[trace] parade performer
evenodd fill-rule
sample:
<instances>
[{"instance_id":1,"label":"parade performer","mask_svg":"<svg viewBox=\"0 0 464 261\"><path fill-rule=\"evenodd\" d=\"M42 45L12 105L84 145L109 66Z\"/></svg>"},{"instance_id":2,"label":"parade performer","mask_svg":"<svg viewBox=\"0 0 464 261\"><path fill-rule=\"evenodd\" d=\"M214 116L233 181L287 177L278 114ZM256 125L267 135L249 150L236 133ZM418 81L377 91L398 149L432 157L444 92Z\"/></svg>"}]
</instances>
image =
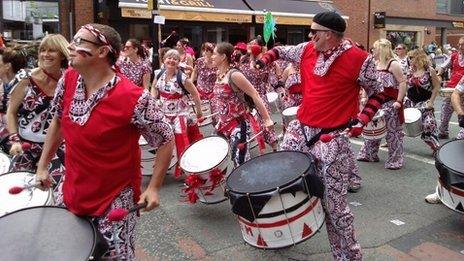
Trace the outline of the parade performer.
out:
<instances>
[{"instance_id":1,"label":"parade performer","mask_svg":"<svg viewBox=\"0 0 464 261\"><path fill-rule=\"evenodd\" d=\"M195 108L197 119L202 117L201 103L199 94L192 82L179 68L180 56L177 50L171 49L164 56L164 69L156 70L153 83L152 94L155 98L159 94L163 112L172 126L175 134L175 140L177 156L179 159L185 150L193 141L190 140L188 134L188 119L190 112L190 106L188 103L189 99L187 94L190 94L195 104ZM181 170L178 164L175 171L175 177L181 177Z\"/></svg>"},{"instance_id":2,"label":"parade performer","mask_svg":"<svg viewBox=\"0 0 464 261\"><path fill-rule=\"evenodd\" d=\"M301 104L303 96L302 95L302 91L300 71L299 65L295 65L291 62L283 72L281 80L284 85L277 90L281 95L282 99L281 100L281 109L284 110L290 107L298 106Z\"/></svg>"},{"instance_id":3,"label":"parade performer","mask_svg":"<svg viewBox=\"0 0 464 261\"><path fill-rule=\"evenodd\" d=\"M464 37L460 37L458 44L458 52L453 52L450 57L438 68L438 76L444 75L445 70L450 69L451 73L450 80L445 83L444 87L451 88L455 88L461 79L464 74ZM451 100L449 97L445 97L442 102L441 113L441 121L439 127L439 138L444 139L449 139L449 122L451 118L453 111L451 104Z\"/></svg>"},{"instance_id":4,"label":"parade performer","mask_svg":"<svg viewBox=\"0 0 464 261\"><path fill-rule=\"evenodd\" d=\"M41 41L38 52L38 61L39 67L31 71L22 71L22 79L16 85L12 87L11 94L7 111L7 128L10 134L9 139L11 143L10 154L16 156L13 158L11 170L16 171L24 170L29 171L35 171L42 151L46 133L47 133L52 117L50 113L51 103L58 81L62 74L62 71L67 67L69 52L67 48L68 43L63 36L56 34L49 34ZM31 144L30 149L23 151L20 143L27 142ZM58 150L57 155L63 157L63 146Z\"/></svg>"},{"instance_id":5,"label":"parade performer","mask_svg":"<svg viewBox=\"0 0 464 261\"><path fill-rule=\"evenodd\" d=\"M136 260L134 256L136 212L129 213L124 220L112 225L108 217L110 210L117 208L129 209L137 203L147 202L146 211L152 210L159 205L159 197L158 193L171 158L173 133L169 124L163 120L164 115L149 92L135 85L125 77L113 70L113 66L118 58L121 46L121 39L118 33L109 26L97 24L86 24L77 32L68 48L70 52L70 67L60 81L52 105L53 119L48 131L42 155L38 164L37 179L45 187L50 186L50 179L47 170L47 164L64 138L66 145L66 173L62 188L62 196L56 199L58 205L63 206L76 215L92 218L93 222L109 244L110 250L105 257L111 260ZM141 194L140 148L138 142L141 133L152 147L157 148L156 162L152 177L146 190Z\"/></svg>"},{"instance_id":6,"label":"parade performer","mask_svg":"<svg viewBox=\"0 0 464 261\"><path fill-rule=\"evenodd\" d=\"M124 46L124 58L119 60L117 63L117 65L122 74L125 76L136 85L144 88L149 90L151 74L151 70L152 70L147 58L147 54L144 48L137 39L129 39Z\"/></svg>"},{"instance_id":7,"label":"parade performer","mask_svg":"<svg viewBox=\"0 0 464 261\"><path fill-rule=\"evenodd\" d=\"M385 168L393 170L400 169L404 163L404 158L403 141L404 135L402 131L402 123L404 122L403 107L403 102L406 92L406 81L399 63L395 60L390 41L381 38L374 43L374 57L376 60L376 70L378 70L380 80L385 88L385 93L388 97L387 101L381 106L384 111L387 128L387 134L386 138L388 149L388 158L385 163ZM379 162L378 153L381 139L374 140L365 140L361 148L357 158L358 161L375 162Z\"/></svg>"},{"instance_id":8,"label":"parade performer","mask_svg":"<svg viewBox=\"0 0 464 261\"><path fill-rule=\"evenodd\" d=\"M264 43L260 36L256 38L249 42L248 47L248 54L242 57L241 62L240 60L239 68L243 74L256 90L260 96L267 110L268 114L270 114L270 108L268 100L266 95L268 91L269 87L270 66L263 68L257 69L255 65L255 61L260 58L261 58L264 53ZM274 149L272 150L277 151L278 141L276 133L273 129L271 130L265 130L263 134L266 143L270 145ZM263 119L261 113L258 117L261 124L263 124Z\"/></svg>"},{"instance_id":9,"label":"parade performer","mask_svg":"<svg viewBox=\"0 0 464 261\"><path fill-rule=\"evenodd\" d=\"M214 89L214 94L213 99L214 107L218 109L219 115L219 121L216 126L217 132L229 139L231 150L232 159L236 167L249 159L249 146L246 142L252 134L257 134L262 128L251 114L249 106L252 102L260 114L264 123L262 127L266 129L272 129L273 123L259 94L241 72L232 67L232 55L235 48L229 43L219 43L215 48L212 58L214 66L218 67L218 77ZM257 137L260 148L264 149L264 144L261 134Z\"/></svg>"},{"instance_id":10,"label":"parade performer","mask_svg":"<svg viewBox=\"0 0 464 261\"><path fill-rule=\"evenodd\" d=\"M423 50L417 49L410 52L411 65L407 75L407 84L408 88L405 103L406 108L414 107L420 110L422 114L422 133L421 138L432 150L435 153L439 147L438 132L437 123L434 114L434 102L439 91L440 87L439 80L435 71L431 66L426 53Z\"/></svg>"},{"instance_id":11,"label":"parade performer","mask_svg":"<svg viewBox=\"0 0 464 261\"><path fill-rule=\"evenodd\" d=\"M347 204L347 194L348 184L353 158L350 154L352 149L348 140L344 135L336 136L328 143L319 142L319 138L322 133L332 133L343 130L348 126L353 126L349 135L356 136L360 135L363 124L367 124L377 111L384 98L380 93L383 87L377 80L378 75L373 58L364 51L356 47L352 41L344 38L346 23L340 15L334 12L325 12L316 14L310 27L312 41L293 46L276 47L265 54L260 62L256 62L259 67L278 59L288 60L300 66L301 70L301 81L303 93L303 100L297 114L297 119L290 123L281 145L281 149L309 152L317 158L318 172L325 184L325 194L323 200L323 204L326 215L325 221L333 255L335 260L362 260L361 248L355 237L353 222L353 216ZM365 89L370 98L364 111L357 117L358 107L358 97L360 86Z\"/></svg>"},{"instance_id":12,"label":"parade performer","mask_svg":"<svg viewBox=\"0 0 464 261\"><path fill-rule=\"evenodd\" d=\"M205 101L209 101L213 94L213 88L216 81L217 75L217 68L212 65L212 61L211 57L213 53L214 47L212 43L207 42L203 44L201 49L203 57L196 60L194 70L191 78L194 83L196 80L196 86L198 91L200 95L200 99Z\"/></svg>"}]
</instances>

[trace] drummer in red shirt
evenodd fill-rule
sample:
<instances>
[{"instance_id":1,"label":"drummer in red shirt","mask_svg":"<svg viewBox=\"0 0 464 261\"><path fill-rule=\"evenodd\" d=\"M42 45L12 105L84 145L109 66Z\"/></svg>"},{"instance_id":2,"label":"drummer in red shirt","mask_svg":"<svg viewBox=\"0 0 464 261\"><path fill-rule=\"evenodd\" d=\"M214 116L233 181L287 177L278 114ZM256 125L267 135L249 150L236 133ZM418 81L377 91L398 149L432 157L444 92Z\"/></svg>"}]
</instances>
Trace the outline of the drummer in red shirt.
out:
<instances>
[{"instance_id":1,"label":"drummer in red shirt","mask_svg":"<svg viewBox=\"0 0 464 261\"><path fill-rule=\"evenodd\" d=\"M154 99L147 90L137 87L121 74L116 72L112 67L117 60L121 46L121 39L118 33L109 26L97 24L89 24L84 26L77 32L68 48L70 52L69 63L71 67L59 81L52 105L53 120L47 134L42 155L37 167L37 179L46 187L50 186L50 176L47 170L47 166L63 138L66 144L65 166L66 172L62 188L62 196L56 198L57 205L65 206L75 215L91 217L108 243L110 251L106 255L110 258L129 260L135 260L134 247L135 242L134 233L136 213L130 213L123 221L112 224L108 219L109 211L116 208L130 209L137 203L147 202L146 211L152 210L160 204L158 192L169 164L173 146L173 133L169 124L163 120L164 116ZM138 143L141 133L152 147L158 148L156 162L152 178L146 190L141 194L140 149Z\"/></svg>"},{"instance_id":2,"label":"drummer in red shirt","mask_svg":"<svg viewBox=\"0 0 464 261\"><path fill-rule=\"evenodd\" d=\"M332 252L335 260L362 260L361 248L355 236L353 222L354 218L347 204L347 193L351 168L354 164L353 152L347 137L343 135L337 136L338 133L351 126L351 130L348 136L356 136L360 134L362 126L368 123L385 99L381 93L384 89L377 80L378 76L373 58L366 52L356 47L353 42L343 37L346 27L346 23L340 15L334 12L325 12L315 15L311 27L312 41L303 43L296 46L279 46L266 53L258 65L268 64L277 59L286 60L300 66L303 99L297 114L297 120L290 122L281 145L281 149L309 152L317 158L318 174L325 184L325 192L323 203L326 215L325 221ZM358 116L358 96L361 86L370 97L362 113ZM335 137L327 143L319 142L319 136L324 133L332 133Z\"/></svg>"}]
</instances>

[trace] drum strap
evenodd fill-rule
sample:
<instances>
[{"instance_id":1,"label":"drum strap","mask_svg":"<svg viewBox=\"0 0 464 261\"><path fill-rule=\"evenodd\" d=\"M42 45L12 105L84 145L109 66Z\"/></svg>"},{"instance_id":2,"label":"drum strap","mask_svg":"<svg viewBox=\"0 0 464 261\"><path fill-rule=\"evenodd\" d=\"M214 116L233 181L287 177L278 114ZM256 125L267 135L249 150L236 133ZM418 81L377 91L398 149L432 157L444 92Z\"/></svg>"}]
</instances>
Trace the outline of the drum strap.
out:
<instances>
[{"instance_id":1,"label":"drum strap","mask_svg":"<svg viewBox=\"0 0 464 261\"><path fill-rule=\"evenodd\" d=\"M245 143L247 139L247 126L246 121L242 119L241 121L240 119L240 137L239 142L241 143ZM239 160L239 164L243 164L245 160L246 150L244 149L240 150L239 151L239 156L238 154Z\"/></svg>"},{"instance_id":2,"label":"drum strap","mask_svg":"<svg viewBox=\"0 0 464 261\"><path fill-rule=\"evenodd\" d=\"M322 134L327 134L334 131L338 130L342 130L347 128L350 126L349 122L346 123L340 126L332 128L324 128L315 135L310 139L308 137L306 133L304 127L307 126L301 123L300 122L300 126L302 130L303 135L305 139L305 142L308 148L311 148L320 138Z\"/></svg>"}]
</instances>

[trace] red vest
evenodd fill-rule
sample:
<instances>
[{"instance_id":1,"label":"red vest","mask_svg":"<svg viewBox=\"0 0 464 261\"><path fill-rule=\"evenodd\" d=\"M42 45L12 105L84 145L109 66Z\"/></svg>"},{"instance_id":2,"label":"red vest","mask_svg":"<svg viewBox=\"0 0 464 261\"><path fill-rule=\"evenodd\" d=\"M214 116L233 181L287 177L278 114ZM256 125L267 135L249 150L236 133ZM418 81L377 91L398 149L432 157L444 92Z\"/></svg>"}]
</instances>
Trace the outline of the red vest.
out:
<instances>
[{"instance_id":1,"label":"red vest","mask_svg":"<svg viewBox=\"0 0 464 261\"><path fill-rule=\"evenodd\" d=\"M451 76L449 81L447 85L447 87L451 88L455 88L456 86L464 75L464 67L460 66L459 63L459 54L458 52L454 52L451 56Z\"/></svg>"},{"instance_id":2,"label":"red vest","mask_svg":"<svg viewBox=\"0 0 464 261\"><path fill-rule=\"evenodd\" d=\"M64 202L70 211L77 215L94 216L102 216L114 199L127 187L134 187L134 201L138 201L140 194L141 177L140 162L140 149L138 143L140 134L135 126L131 122L135 106L143 90L120 75L120 81L93 109L87 122L82 126L72 121L69 117L70 105L74 95L79 73L71 68L65 74L65 89L63 101L62 130L66 145L65 162L66 172L63 186Z\"/></svg>"},{"instance_id":3,"label":"red vest","mask_svg":"<svg viewBox=\"0 0 464 261\"><path fill-rule=\"evenodd\" d=\"M301 83L303 90L303 100L298 111L297 116L301 123L312 127L325 128L332 128L340 126L348 122L351 118L355 118L359 110L358 105L358 97L360 88L357 82L361 68L368 55L367 53L360 49L353 47L343 53L333 62L325 75L321 77L313 73L319 53L315 49L313 44L309 43L303 52L301 66Z\"/></svg>"}]
</instances>

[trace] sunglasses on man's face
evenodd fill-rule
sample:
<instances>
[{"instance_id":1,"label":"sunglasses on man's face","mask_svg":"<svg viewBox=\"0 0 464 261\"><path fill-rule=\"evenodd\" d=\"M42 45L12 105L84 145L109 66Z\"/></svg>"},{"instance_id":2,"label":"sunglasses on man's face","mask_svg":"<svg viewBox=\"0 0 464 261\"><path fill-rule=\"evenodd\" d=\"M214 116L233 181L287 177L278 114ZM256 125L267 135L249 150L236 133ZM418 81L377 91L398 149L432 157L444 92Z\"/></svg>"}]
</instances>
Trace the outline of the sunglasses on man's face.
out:
<instances>
[{"instance_id":1,"label":"sunglasses on man's face","mask_svg":"<svg viewBox=\"0 0 464 261\"><path fill-rule=\"evenodd\" d=\"M396 47L395 50L403 50L405 48L400 47Z\"/></svg>"},{"instance_id":2,"label":"sunglasses on man's face","mask_svg":"<svg viewBox=\"0 0 464 261\"><path fill-rule=\"evenodd\" d=\"M311 35L315 35L319 32L331 32L331 30L317 29L312 29L311 27L310 32Z\"/></svg>"}]
</instances>

